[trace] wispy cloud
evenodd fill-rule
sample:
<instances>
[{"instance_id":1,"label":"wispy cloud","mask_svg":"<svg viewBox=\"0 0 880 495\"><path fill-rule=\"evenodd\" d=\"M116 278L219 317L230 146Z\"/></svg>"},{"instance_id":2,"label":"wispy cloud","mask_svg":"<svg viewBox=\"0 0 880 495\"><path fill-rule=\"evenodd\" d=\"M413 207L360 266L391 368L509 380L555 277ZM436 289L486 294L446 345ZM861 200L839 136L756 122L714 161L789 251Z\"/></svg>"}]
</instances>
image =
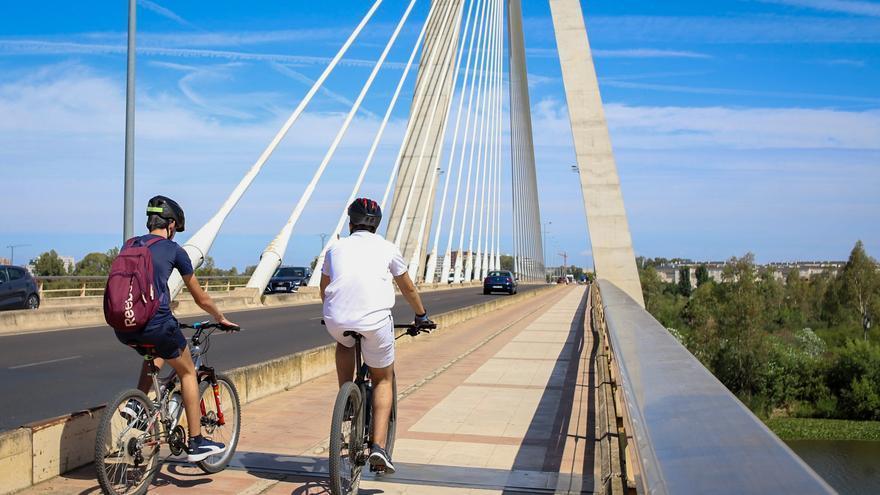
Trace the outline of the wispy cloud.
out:
<instances>
[{"instance_id":1,"label":"wispy cloud","mask_svg":"<svg viewBox=\"0 0 880 495\"><path fill-rule=\"evenodd\" d=\"M870 150L880 153L880 110L852 111L796 108L745 108L721 107L638 106L618 104L605 104L605 110L616 150L662 150L677 149L740 150L789 149ZM553 98L546 98L536 104L533 111L535 142L543 146L563 146L570 143L570 127L566 105Z\"/></svg>"},{"instance_id":2,"label":"wispy cloud","mask_svg":"<svg viewBox=\"0 0 880 495\"><path fill-rule=\"evenodd\" d=\"M776 99L805 99L821 101L836 101L880 105L880 98L801 92L794 91L790 92L762 91L755 90L675 85L630 82L616 79L603 80L602 84L606 86L622 88L693 94L766 97Z\"/></svg>"},{"instance_id":3,"label":"wispy cloud","mask_svg":"<svg viewBox=\"0 0 880 495\"><path fill-rule=\"evenodd\" d=\"M846 14L880 17L880 4L873 2L854 0L757 0L763 3L777 4L823 11Z\"/></svg>"},{"instance_id":4,"label":"wispy cloud","mask_svg":"<svg viewBox=\"0 0 880 495\"><path fill-rule=\"evenodd\" d=\"M327 65L332 59L328 57L245 52L237 51L202 49L150 47L138 46L137 53L147 56L164 56L168 57L224 59L238 61L255 61L320 65ZM21 40L8 40L0 40L0 54L50 54L54 55L63 54L90 54L94 55L125 54L127 49L125 45L103 44L94 44L25 39ZM372 67L376 61L352 58L343 58L339 64L350 66L363 67ZM382 67L398 69L404 69L407 64L396 62L386 62Z\"/></svg>"},{"instance_id":5,"label":"wispy cloud","mask_svg":"<svg viewBox=\"0 0 880 495\"><path fill-rule=\"evenodd\" d=\"M690 51L671 50L644 48L633 48L629 49L592 49L593 56L603 58L677 58L700 59L707 59L712 58L711 55ZM554 48L527 48L527 55L532 57L549 58L558 58L558 51Z\"/></svg>"},{"instance_id":6,"label":"wispy cloud","mask_svg":"<svg viewBox=\"0 0 880 495\"><path fill-rule=\"evenodd\" d=\"M283 64L273 62L271 65L272 68L281 74L300 82L307 87L314 85L315 80ZM319 92L331 99L348 107L352 107L355 103L348 98L326 87L326 85L322 85ZM373 118L379 118L376 114L361 106L358 112Z\"/></svg>"},{"instance_id":7,"label":"wispy cloud","mask_svg":"<svg viewBox=\"0 0 880 495\"><path fill-rule=\"evenodd\" d=\"M818 43L880 43L880 20L873 17L851 17L762 15L730 16L588 16L586 20L591 39L599 39L608 44L661 43L668 45L672 43L766 44L785 43L805 44ZM553 41L554 33L551 20L543 17L526 19L526 29L530 36L530 44L546 45Z\"/></svg>"},{"instance_id":8,"label":"wispy cloud","mask_svg":"<svg viewBox=\"0 0 880 495\"><path fill-rule=\"evenodd\" d=\"M867 66L866 61L857 59L850 59L841 58L837 59L824 60L820 62L826 65L833 66L846 66L859 68L863 68Z\"/></svg>"},{"instance_id":9,"label":"wispy cloud","mask_svg":"<svg viewBox=\"0 0 880 495\"><path fill-rule=\"evenodd\" d=\"M138 44L145 46L178 47L231 47L308 41L309 43L344 40L352 31L349 27L327 27L278 30L253 31L175 32L160 32L138 31ZM85 41L97 43L124 43L126 38L126 32L90 32L79 35ZM374 31L370 31L365 37L377 35Z\"/></svg>"},{"instance_id":10,"label":"wispy cloud","mask_svg":"<svg viewBox=\"0 0 880 495\"><path fill-rule=\"evenodd\" d=\"M527 74L528 84L531 89L532 88L540 86L546 84L557 82L559 78L545 76L543 75L532 73Z\"/></svg>"},{"instance_id":11,"label":"wispy cloud","mask_svg":"<svg viewBox=\"0 0 880 495\"><path fill-rule=\"evenodd\" d=\"M204 111L212 115L245 120L251 119L255 116L251 112L237 109L224 104L219 98L212 98L203 94L193 86L199 82L220 80L225 81L231 79L230 71L243 65L237 62L206 66L196 66L156 61L153 65L184 72L183 76L178 80L178 88L187 99Z\"/></svg>"},{"instance_id":12,"label":"wispy cloud","mask_svg":"<svg viewBox=\"0 0 880 495\"><path fill-rule=\"evenodd\" d=\"M162 16L178 23L184 26L191 27L195 27L194 25L169 9L158 4L150 0L137 0L137 4Z\"/></svg>"}]
</instances>

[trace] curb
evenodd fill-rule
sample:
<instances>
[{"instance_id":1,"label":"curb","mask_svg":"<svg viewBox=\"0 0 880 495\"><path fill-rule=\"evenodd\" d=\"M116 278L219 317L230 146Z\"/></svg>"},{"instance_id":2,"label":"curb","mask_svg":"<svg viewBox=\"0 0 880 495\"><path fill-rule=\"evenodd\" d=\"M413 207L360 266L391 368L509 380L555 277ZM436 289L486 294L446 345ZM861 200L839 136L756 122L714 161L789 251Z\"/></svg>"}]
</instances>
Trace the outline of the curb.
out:
<instances>
[{"instance_id":1,"label":"curb","mask_svg":"<svg viewBox=\"0 0 880 495\"><path fill-rule=\"evenodd\" d=\"M8 495L87 464L93 461L96 430L105 406L101 405L90 409L27 424L19 428L0 433L0 495ZM335 369L335 344L329 344L280 358L230 370L225 372L236 385L242 405L273 394L285 391ZM447 331L450 327L485 313L507 307L535 297L560 286L549 285L507 297L499 297L483 303L437 315L433 318L438 326L438 332ZM396 345L406 345L409 339L401 339ZM399 329L397 336L404 332Z\"/></svg>"}]
</instances>

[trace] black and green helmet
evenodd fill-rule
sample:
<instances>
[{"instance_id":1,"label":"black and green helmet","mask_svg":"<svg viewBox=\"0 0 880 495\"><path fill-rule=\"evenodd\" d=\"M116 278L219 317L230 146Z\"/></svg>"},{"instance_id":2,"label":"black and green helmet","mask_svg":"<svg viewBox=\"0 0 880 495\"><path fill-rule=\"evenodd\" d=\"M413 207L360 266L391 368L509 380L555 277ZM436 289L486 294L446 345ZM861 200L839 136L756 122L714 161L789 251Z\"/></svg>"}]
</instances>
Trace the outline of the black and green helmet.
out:
<instances>
[{"instance_id":1,"label":"black and green helmet","mask_svg":"<svg viewBox=\"0 0 880 495\"><path fill-rule=\"evenodd\" d=\"M174 220L176 224L175 232L183 232L185 228L185 217L183 209L173 200L164 196L159 195L150 199L147 206L146 211L147 216L154 215L158 216L166 220Z\"/></svg>"}]
</instances>

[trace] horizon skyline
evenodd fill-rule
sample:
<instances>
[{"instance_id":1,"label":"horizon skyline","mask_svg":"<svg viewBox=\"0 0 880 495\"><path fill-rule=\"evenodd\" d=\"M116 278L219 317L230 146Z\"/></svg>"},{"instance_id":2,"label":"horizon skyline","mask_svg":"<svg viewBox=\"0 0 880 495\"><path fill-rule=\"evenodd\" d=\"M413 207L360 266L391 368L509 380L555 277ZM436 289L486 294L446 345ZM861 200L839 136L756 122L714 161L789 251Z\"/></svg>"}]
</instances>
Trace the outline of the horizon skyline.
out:
<instances>
[{"instance_id":1,"label":"horizon skyline","mask_svg":"<svg viewBox=\"0 0 880 495\"><path fill-rule=\"evenodd\" d=\"M722 259L754 252L757 260L844 259L859 238L869 253L880 254L880 196L880 16L875 1L721 0L710 5L692 0L660 5L643 0L624 3L601 0L583 4L636 255ZM139 0L135 232L140 232L139 206L155 193L178 199L196 228L211 216L366 10L362 2L350 0L308 6L264 5L255 8L230 0L220 0L209 6ZM47 0L43 7L58 13L49 19L28 4L4 5L0 25L0 160L8 204L23 205L17 214L0 217L0 251L12 244L30 244L15 255L30 258L52 248L77 257L121 243L126 8L117 2L69 3ZM386 3L231 215L210 253L222 266L251 266L282 225L403 8ZM581 266L593 266L579 189L569 168L575 157L547 2L524 2L526 45L542 222L548 222L547 265L563 250ZM425 0L418 3L375 86L296 229L285 259L288 264L303 264L319 251L320 233L331 229L389 96L428 7ZM412 91L410 80L361 193L376 196L400 144ZM502 246L510 252L511 199L508 170L503 187ZM91 215L67 218L70 203Z\"/></svg>"}]
</instances>

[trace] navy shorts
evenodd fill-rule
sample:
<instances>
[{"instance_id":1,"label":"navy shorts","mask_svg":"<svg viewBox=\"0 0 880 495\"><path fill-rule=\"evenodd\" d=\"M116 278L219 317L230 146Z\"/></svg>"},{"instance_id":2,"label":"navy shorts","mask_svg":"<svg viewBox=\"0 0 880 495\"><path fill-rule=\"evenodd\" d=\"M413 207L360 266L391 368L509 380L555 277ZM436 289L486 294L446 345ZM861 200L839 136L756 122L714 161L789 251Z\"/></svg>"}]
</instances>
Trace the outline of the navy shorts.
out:
<instances>
[{"instance_id":1,"label":"navy shorts","mask_svg":"<svg viewBox=\"0 0 880 495\"><path fill-rule=\"evenodd\" d=\"M155 325L149 324L140 332L115 332L117 339L125 345L144 344L153 346L151 355L165 359L173 359L179 357L182 349L186 348L187 342L180 328L178 321L172 317L165 322Z\"/></svg>"}]
</instances>

